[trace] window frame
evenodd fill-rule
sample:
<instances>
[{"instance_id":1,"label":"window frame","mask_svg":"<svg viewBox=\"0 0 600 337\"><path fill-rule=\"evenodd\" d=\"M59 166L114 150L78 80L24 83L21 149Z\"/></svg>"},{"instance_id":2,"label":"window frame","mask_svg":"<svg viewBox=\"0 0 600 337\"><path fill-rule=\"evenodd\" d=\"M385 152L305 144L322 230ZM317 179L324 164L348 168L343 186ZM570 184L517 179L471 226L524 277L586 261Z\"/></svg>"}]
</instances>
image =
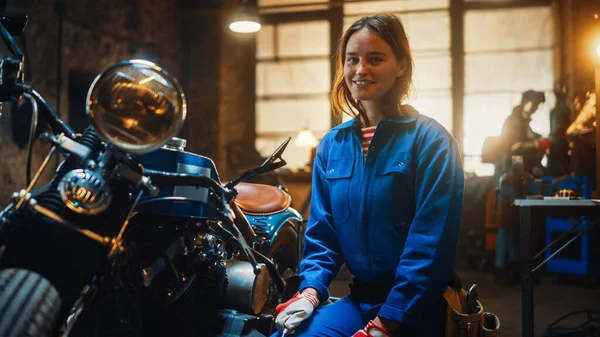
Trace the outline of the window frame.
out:
<instances>
[{"instance_id":1,"label":"window frame","mask_svg":"<svg viewBox=\"0 0 600 337\"><path fill-rule=\"evenodd\" d=\"M452 134L457 140L460 152L464 160L464 122L466 89L465 76L465 61L466 57L465 44L465 17L468 11L515 9L527 7L552 7L552 0L449 0L449 8L436 8L410 11L402 11L392 12L396 14L401 14L413 12L449 11L450 23L450 67L451 90ZM335 0L305 4L296 4L258 7L266 11L260 13L262 23L275 25L285 23L301 22L323 20L329 21L330 29L330 49L331 55L330 76L331 84L335 75L336 60L335 55L338 39L342 36L344 24L344 4L349 2L342 0ZM561 73L555 62L553 66L554 78ZM552 51L554 59L562 57L559 50L554 49ZM285 11L295 7L300 8L305 7L306 11ZM331 128L338 124L331 112ZM353 0L352 3L367 2L369 0ZM320 9L314 10L315 6L325 6ZM357 16L353 14L347 16Z\"/></svg>"}]
</instances>

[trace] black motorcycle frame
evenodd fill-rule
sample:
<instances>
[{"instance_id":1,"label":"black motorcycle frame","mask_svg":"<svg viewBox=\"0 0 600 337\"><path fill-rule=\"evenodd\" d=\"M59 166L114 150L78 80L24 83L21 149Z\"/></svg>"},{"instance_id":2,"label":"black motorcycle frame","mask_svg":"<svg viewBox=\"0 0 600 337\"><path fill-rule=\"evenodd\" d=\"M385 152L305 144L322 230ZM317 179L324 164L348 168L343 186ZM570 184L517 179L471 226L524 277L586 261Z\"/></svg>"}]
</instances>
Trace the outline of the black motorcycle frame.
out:
<instances>
[{"instance_id":1,"label":"black motorcycle frame","mask_svg":"<svg viewBox=\"0 0 600 337\"><path fill-rule=\"evenodd\" d=\"M54 145L31 181L28 180L27 188L13 195L13 201L7 208L0 212L0 244L10 237L13 220L20 216L47 218L52 223L68 229L86 237L102 247L106 254L99 272L81 289L80 296L74 301L68 317L59 317L58 323L64 322L62 336L66 337L83 335L93 327L93 319L87 319L100 309L97 299L102 297L115 285L120 284L119 272L127 263L128 243L123 240L123 236L127 229L136 205L144 193L155 194L154 182L184 186L189 185L202 187L210 190L211 202L202 206L212 208L219 216L218 231L230 243L237 243L239 249L254 266L255 273L260 272L256 259L267 266L278 290L283 293L285 284L272 261L249 247L244 238L236 227L230 206L236 196L235 185L239 182L285 165L280 152L258 168L250 171L223 186L209 177L161 172L146 171L142 168L138 171L118 164L129 155L114 149L106 148L106 153L110 153L110 160L117 163L110 173L129 183L132 192L126 214L120 226L116 226L115 235L103 235L66 219L52 210L39 204L35 198L46 189L31 190L57 150L77 164L85 166L90 159L101 160L89 157L95 154L79 144L82 135L76 134L60 117L44 99L41 95L23 82L23 54L10 35L20 29L12 27L10 32L4 25L8 22L22 22L23 17L0 15L0 34L13 54L12 58L1 59L2 82L0 86L0 101L15 101L24 97L32 101L34 108L33 120L37 124L38 114L49 125L53 135L43 134L41 139ZM141 287L136 293L128 294L134 308L141 308ZM142 336L141 318L138 314L134 324L136 328L135 335ZM30 145L33 141L33 127L30 136ZM0 253L0 266L2 257Z\"/></svg>"}]
</instances>

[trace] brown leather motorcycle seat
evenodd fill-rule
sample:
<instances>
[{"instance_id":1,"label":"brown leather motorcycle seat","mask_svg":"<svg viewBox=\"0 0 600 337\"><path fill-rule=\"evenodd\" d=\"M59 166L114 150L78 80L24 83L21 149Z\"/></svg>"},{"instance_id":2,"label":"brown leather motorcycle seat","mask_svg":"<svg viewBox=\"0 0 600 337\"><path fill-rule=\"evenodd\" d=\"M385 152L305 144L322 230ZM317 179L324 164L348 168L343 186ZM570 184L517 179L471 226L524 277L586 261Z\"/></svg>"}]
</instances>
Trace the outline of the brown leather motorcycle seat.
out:
<instances>
[{"instance_id":1,"label":"brown leather motorcycle seat","mask_svg":"<svg viewBox=\"0 0 600 337\"><path fill-rule=\"evenodd\" d=\"M291 198L289 194L282 190L276 187L262 184L246 183L239 183L235 188L238 192L235 202L244 213L252 215L270 215L287 209L291 203Z\"/></svg>"}]
</instances>

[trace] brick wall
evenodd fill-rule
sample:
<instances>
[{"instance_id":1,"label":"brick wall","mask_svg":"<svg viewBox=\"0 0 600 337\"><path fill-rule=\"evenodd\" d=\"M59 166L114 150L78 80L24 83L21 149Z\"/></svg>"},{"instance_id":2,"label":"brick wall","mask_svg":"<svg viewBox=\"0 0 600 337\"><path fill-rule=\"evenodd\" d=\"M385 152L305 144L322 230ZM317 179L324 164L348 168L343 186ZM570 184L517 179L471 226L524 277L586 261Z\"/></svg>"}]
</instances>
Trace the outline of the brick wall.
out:
<instances>
[{"instance_id":1,"label":"brick wall","mask_svg":"<svg viewBox=\"0 0 600 337\"><path fill-rule=\"evenodd\" d=\"M254 36L234 33L229 30L228 26L231 15L242 3L238 0L222 0L219 11L212 8L199 8L199 3L190 0L183 16L182 45L181 53L186 71L181 78L183 86L189 97L189 112L185 133L190 151L208 156L214 160L222 179L229 179L243 170L260 163L261 159L255 148L254 143L256 137L255 126L255 43Z\"/></svg>"},{"instance_id":2,"label":"brick wall","mask_svg":"<svg viewBox=\"0 0 600 337\"><path fill-rule=\"evenodd\" d=\"M216 163L222 178L227 179L240 170L261 161L254 147L255 132L254 127L254 39L233 34L226 28L229 15L241 2L236 0L124 0L61 0L65 5L62 41L60 115L69 120L69 85L80 79L79 74L96 74L116 62L133 58L144 58L159 64L179 79L188 99L188 118L180 135L188 139L188 150L211 157ZM8 0L6 11L26 13L30 19L24 34L27 55L28 83L47 99L51 106L57 107L57 41L58 17L52 0ZM8 204L11 193L25 187L25 148L18 147L12 140L13 132L28 132L24 127L15 131L11 125L12 114L9 106L5 106L4 113L0 120L0 205ZM32 168L36 169L42 161L49 147L36 141ZM51 168L40 181L47 182L57 162L52 161ZM228 157L238 164L237 170L230 170Z\"/></svg>"}]
</instances>

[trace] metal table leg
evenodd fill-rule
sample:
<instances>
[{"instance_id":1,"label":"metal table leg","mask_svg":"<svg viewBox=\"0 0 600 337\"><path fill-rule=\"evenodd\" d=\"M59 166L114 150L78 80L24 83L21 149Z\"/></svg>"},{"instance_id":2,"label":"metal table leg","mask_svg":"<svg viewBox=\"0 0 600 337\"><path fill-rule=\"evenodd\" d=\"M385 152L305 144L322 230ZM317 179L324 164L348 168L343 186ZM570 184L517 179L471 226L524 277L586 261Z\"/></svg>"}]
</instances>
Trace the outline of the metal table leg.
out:
<instances>
[{"instance_id":1,"label":"metal table leg","mask_svg":"<svg viewBox=\"0 0 600 337\"><path fill-rule=\"evenodd\" d=\"M532 220L532 207L521 207L519 212L520 220L520 249L521 271L522 298L521 302L522 310L522 337L534 337L534 319L533 296L532 265L532 244L531 240Z\"/></svg>"}]
</instances>

